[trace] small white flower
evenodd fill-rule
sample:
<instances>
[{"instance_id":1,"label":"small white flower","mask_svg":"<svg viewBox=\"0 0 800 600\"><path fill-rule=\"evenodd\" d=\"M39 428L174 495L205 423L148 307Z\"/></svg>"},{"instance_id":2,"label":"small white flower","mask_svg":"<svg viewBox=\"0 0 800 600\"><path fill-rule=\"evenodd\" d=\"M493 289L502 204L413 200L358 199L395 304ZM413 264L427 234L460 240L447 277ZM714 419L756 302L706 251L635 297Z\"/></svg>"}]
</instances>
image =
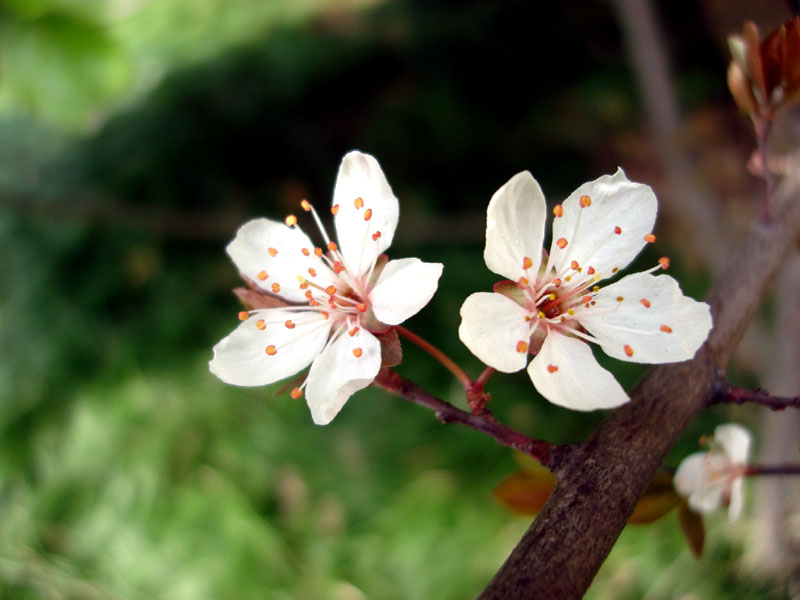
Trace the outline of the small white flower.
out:
<instances>
[{"instance_id":1,"label":"small white flower","mask_svg":"<svg viewBox=\"0 0 800 600\"><path fill-rule=\"evenodd\" d=\"M682 496L687 497L690 507L699 512L708 513L715 511L722 505L729 505L729 517L732 522L740 515L743 505L743 480L751 442L751 436L747 429L737 424L727 424L716 427L710 451L691 454L682 461L674 477L675 488Z\"/></svg>"},{"instance_id":2,"label":"small white flower","mask_svg":"<svg viewBox=\"0 0 800 600\"><path fill-rule=\"evenodd\" d=\"M540 186L527 170L514 176L493 195L488 207L484 259L490 270L511 280L495 285L495 293L478 292L468 297L461 308L460 340L484 363L502 372L514 372L526 367L529 353L535 355L527 370L536 389L551 402L577 411L616 407L630 399L611 373L597 363L586 341L596 342L610 356L627 361L649 363L677 362L691 358L706 338L712 324L709 306L684 296L674 278L664 275L654 276L649 273L667 265L667 258L650 271L632 274L602 289L594 284L626 267L648 242L656 240L651 233L658 204L650 186L630 182L621 170L581 186L561 205L554 207L553 238L549 255L542 250L547 207Z\"/></svg>"},{"instance_id":3,"label":"small white flower","mask_svg":"<svg viewBox=\"0 0 800 600\"><path fill-rule=\"evenodd\" d=\"M315 424L329 424L352 394L372 383L381 365L381 344L373 333L383 333L415 314L428 303L437 288L443 265L409 258L384 262L380 257L392 241L399 214L399 205L376 159L369 155L354 151L343 157L336 181L332 209L339 245L329 240L314 209L304 200L301 207L311 212L324 238L326 250L315 246L296 224L297 219L290 215L285 223L260 218L244 224L226 250L244 277L292 305L250 311L238 328L216 345L209 369L226 383L243 386L260 386L289 377L311 364L306 381L291 394L298 398L304 390Z\"/></svg>"}]
</instances>

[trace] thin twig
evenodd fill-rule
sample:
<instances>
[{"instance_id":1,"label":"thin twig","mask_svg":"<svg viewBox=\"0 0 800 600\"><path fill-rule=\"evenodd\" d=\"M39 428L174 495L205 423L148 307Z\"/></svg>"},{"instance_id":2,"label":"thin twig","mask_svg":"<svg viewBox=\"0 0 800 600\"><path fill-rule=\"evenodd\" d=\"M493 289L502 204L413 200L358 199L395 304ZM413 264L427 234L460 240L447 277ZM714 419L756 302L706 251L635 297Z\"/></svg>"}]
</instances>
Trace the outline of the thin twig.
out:
<instances>
[{"instance_id":1,"label":"thin twig","mask_svg":"<svg viewBox=\"0 0 800 600\"><path fill-rule=\"evenodd\" d=\"M467 390L473 386L473 381L457 364L440 350L423 338L402 326L397 325L395 328L398 333L424 350L439 361L444 366L458 379Z\"/></svg>"},{"instance_id":2,"label":"thin twig","mask_svg":"<svg viewBox=\"0 0 800 600\"><path fill-rule=\"evenodd\" d=\"M752 403L767 407L774 411L783 410L787 408L800 408L800 397L781 397L771 396L768 391L762 389L748 390L729 384L723 380L720 384L719 389L710 400L708 404L716 404L733 403L739 405L746 403Z\"/></svg>"},{"instance_id":3,"label":"thin twig","mask_svg":"<svg viewBox=\"0 0 800 600\"><path fill-rule=\"evenodd\" d=\"M389 368L382 368L375 380L374 384L409 401L433 410L438 420L444 424L457 423L491 436L500 444L527 454L537 459L545 466L549 466L553 450L557 447L545 441L532 438L497 421L489 414L477 415L460 409L429 393L413 382L404 378Z\"/></svg>"},{"instance_id":4,"label":"thin twig","mask_svg":"<svg viewBox=\"0 0 800 600\"><path fill-rule=\"evenodd\" d=\"M771 475L795 475L800 474L800 465L796 464L770 465L758 465L752 464L745 467L744 474L746 476Z\"/></svg>"}]
</instances>

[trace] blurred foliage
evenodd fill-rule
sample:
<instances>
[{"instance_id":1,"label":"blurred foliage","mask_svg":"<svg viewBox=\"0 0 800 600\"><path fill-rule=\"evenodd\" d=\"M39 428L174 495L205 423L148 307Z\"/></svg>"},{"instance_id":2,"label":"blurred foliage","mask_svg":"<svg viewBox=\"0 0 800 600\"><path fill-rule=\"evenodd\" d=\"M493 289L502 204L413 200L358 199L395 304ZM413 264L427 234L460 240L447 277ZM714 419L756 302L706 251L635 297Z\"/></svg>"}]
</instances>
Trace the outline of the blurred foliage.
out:
<instances>
[{"instance_id":1,"label":"blurred foliage","mask_svg":"<svg viewBox=\"0 0 800 600\"><path fill-rule=\"evenodd\" d=\"M455 11L447 2L362 3L146 0L0 0L0 281L0 440L0 598L98 598L453 599L473 596L485 585L528 524L493 503L490 490L515 467L511 453L473 432L440 425L431 414L373 389L358 393L330 427L313 427L306 406L272 390L227 388L206 371L211 346L235 325L238 306L229 290L240 283L222 248L239 222L258 214L279 218L305 196L324 207L342 154L353 147L376 154L401 201L404 214L392 254L445 262L439 293L409 324L476 374L481 366L457 340L458 308L469 292L490 287L495 278L481 264L483 213L490 194L518 169L531 168L553 203L590 178L615 169L618 159L607 140L638 125L638 105L616 36L616 25L605 3L464 2ZM595 598L671 598L692 591L709 598L768 598L772 590L735 571L737 549L711 520L705 562L691 559L674 516L624 534L589 594ZM538 399L524 373L490 380L497 417L556 443L583 439L604 415L570 413ZM725 86L709 41L689 36L675 52L692 62L681 82L690 98L712 98ZM445 371L408 344L400 372L459 405L463 395ZM710 413L694 423L673 456L686 455L721 416ZM676 255L672 267L689 294L699 297L708 283L702 274L687 272ZM597 355L629 389L644 368ZM667 24L691 22L691 3L675 3ZM451 224L472 213L478 219L457 235ZM660 255L644 254L639 264L650 267Z\"/></svg>"}]
</instances>

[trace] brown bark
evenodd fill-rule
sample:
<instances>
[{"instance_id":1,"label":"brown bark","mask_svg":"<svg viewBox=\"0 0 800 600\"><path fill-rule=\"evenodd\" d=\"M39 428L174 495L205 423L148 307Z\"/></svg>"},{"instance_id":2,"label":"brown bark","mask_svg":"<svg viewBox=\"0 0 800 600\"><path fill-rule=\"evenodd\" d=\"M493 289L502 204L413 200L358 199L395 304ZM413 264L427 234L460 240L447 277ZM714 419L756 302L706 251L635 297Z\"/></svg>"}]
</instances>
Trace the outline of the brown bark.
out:
<instances>
[{"instance_id":1,"label":"brown bark","mask_svg":"<svg viewBox=\"0 0 800 600\"><path fill-rule=\"evenodd\" d=\"M800 201L793 201L777 211L775 221L755 223L708 295L715 324L706 343L691 361L655 367L640 381L631 394L631 402L613 413L585 442L568 447L556 455L553 466L558 482L546 505L481 596L482 599L516 599L568 600L582 597L624 526L641 494L666 455L694 416L707 405L714 391L720 369L725 367L759 305L772 278L800 232Z\"/></svg>"}]
</instances>

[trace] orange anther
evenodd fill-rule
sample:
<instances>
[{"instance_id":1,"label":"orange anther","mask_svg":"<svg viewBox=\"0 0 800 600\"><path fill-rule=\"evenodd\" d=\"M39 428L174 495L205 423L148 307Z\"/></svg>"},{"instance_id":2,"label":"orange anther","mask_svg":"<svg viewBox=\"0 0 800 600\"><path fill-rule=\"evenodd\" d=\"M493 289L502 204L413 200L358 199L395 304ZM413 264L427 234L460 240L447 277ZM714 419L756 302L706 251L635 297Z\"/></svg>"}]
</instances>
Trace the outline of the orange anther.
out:
<instances>
[{"instance_id":1,"label":"orange anther","mask_svg":"<svg viewBox=\"0 0 800 600\"><path fill-rule=\"evenodd\" d=\"M376 231L376 232L372 234L372 237L373 241L377 241L381 236L382 235L380 231Z\"/></svg>"},{"instance_id":2,"label":"orange anther","mask_svg":"<svg viewBox=\"0 0 800 600\"><path fill-rule=\"evenodd\" d=\"M337 250L338 248L337 244L335 242L331 241L332 242L329 242L327 246L328 250L333 252Z\"/></svg>"},{"instance_id":3,"label":"orange anther","mask_svg":"<svg viewBox=\"0 0 800 600\"><path fill-rule=\"evenodd\" d=\"M581 207L589 207L591 204L591 199L588 195L584 195L580 197L579 202Z\"/></svg>"},{"instance_id":4,"label":"orange anther","mask_svg":"<svg viewBox=\"0 0 800 600\"><path fill-rule=\"evenodd\" d=\"M656 240L656 236L653 234L648 234L644 236L644 240L648 243L654 243Z\"/></svg>"},{"instance_id":5,"label":"orange anther","mask_svg":"<svg viewBox=\"0 0 800 600\"><path fill-rule=\"evenodd\" d=\"M622 233L622 231L620 227L619 226L615 226L614 229L614 233L618 235Z\"/></svg>"},{"instance_id":6,"label":"orange anther","mask_svg":"<svg viewBox=\"0 0 800 600\"><path fill-rule=\"evenodd\" d=\"M644 307L649 308L651 307L651 302L647 299L644 298L640 300L640 302Z\"/></svg>"},{"instance_id":7,"label":"orange anther","mask_svg":"<svg viewBox=\"0 0 800 600\"><path fill-rule=\"evenodd\" d=\"M315 269L313 268L308 268L308 272L312 277L316 277L317 273Z\"/></svg>"},{"instance_id":8,"label":"orange anther","mask_svg":"<svg viewBox=\"0 0 800 600\"><path fill-rule=\"evenodd\" d=\"M612 269L612 273L614 273L618 272L619 268L617 267L615 267Z\"/></svg>"},{"instance_id":9,"label":"orange anther","mask_svg":"<svg viewBox=\"0 0 800 600\"><path fill-rule=\"evenodd\" d=\"M344 266L339 262L337 261L333 263L333 268L336 274L338 274L345 270Z\"/></svg>"},{"instance_id":10,"label":"orange anther","mask_svg":"<svg viewBox=\"0 0 800 600\"><path fill-rule=\"evenodd\" d=\"M315 247L314 250L314 254L318 257L322 257L323 253L322 249L319 247Z\"/></svg>"},{"instance_id":11,"label":"orange anther","mask_svg":"<svg viewBox=\"0 0 800 600\"><path fill-rule=\"evenodd\" d=\"M572 269L577 271L580 267L578 262L574 260L572 261L571 261L570 265Z\"/></svg>"},{"instance_id":12,"label":"orange anther","mask_svg":"<svg viewBox=\"0 0 800 600\"><path fill-rule=\"evenodd\" d=\"M566 247L568 243L566 239L562 237L563 238L559 238L556 242L557 247L561 248L562 249Z\"/></svg>"},{"instance_id":13,"label":"orange anther","mask_svg":"<svg viewBox=\"0 0 800 600\"><path fill-rule=\"evenodd\" d=\"M266 348L266 354L272 356L276 354L277 350L275 346L273 345L268 345Z\"/></svg>"},{"instance_id":14,"label":"orange anther","mask_svg":"<svg viewBox=\"0 0 800 600\"><path fill-rule=\"evenodd\" d=\"M249 312L247 311L239 311L238 316L239 320L244 321L248 319L249 317Z\"/></svg>"},{"instance_id":15,"label":"orange anther","mask_svg":"<svg viewBox=\"0 0 800 600\"><path fill-rule=\"evenodd\" d=\"M339 210L339 206L340 205L336 204L331 207L331 213L335 216L336 216Z\"/></svg>"},{"instance_id":16,"label":"orange anther","mask_svg":"<svg viewBox=\"0 0 800 600\"><path fill-rule=\"evenodd\" d=\"M353 352L353 355L357 358L361 357L363 353L363 350L360 348L354 348L352 352Z\"/></svg>"},{"instance_id":17,"label":"orange anther","mask_svg":"<svg viewBox=\"0 0 800 600\"><path fill-rule=\"evenodd\" d=\"M518 286L520 289L524 289L528 287L529 285L529 281L526 277L521 277L518 281Z\"/></svg>"},{"instance_id":18,"label":"orange anther","mask_svg":"<svg viewBox=\"0 0 800 600\"><path fill-rule=\"evenodd\" d=\"M354 205L356 209L360 209L364 206L364 202L363 198L359 197L357 197L354 201Z\"/></svg>"},{"instance_id":19,"label":"orange anther","mask_svg":"<svg viewBox=\"0 0 800 600\"><path fill-rule=\"evenodd\" d=\"M624 297L620 296L619 296L615 299L619 302L622 302L624 299Z\"/></svg>"},{"instance_id":20,"label":"orange anther","mask_svg":"<svg viewBox=\"0 0 800 600\"><path fill-rule=\"evenodd\" d=\"M372 209L367 209L364 214L364 219L365 221L369 221L371 219L372 215Z\"/></svg>"},{"instance_id":21,"label":"orange anther","mask_svg":"<svg viewBox=\"0 0 800 600\"><path fill-rule=\"evenodd\" d=\"M558 371L558 366L550 364L547 367L547 371L550 373L554 373Z\"/></svg>"},{"instance_id":22,"label":"orange anther","mask_svg":"<svg viewBox=\"0 0 800 600\"><path fill-rule=\"evenodd\" d=\"M295 226L297 223L297 219L295 215L289 215L285 218L285 222L287 226Z\"/></svg>"},{"instance_id":23,"label":"orange anther","mask_svg":"<svg viewBox=\"0 0 800 600\"><path fill-rule=\"evenodd\" d=\"M559 204L553 207L553 214L557 217L562 217L563 215L563 206Z\"/></svg>"},{"instance_id":24,"label":"orange anther","mask_svg":"<svg viewBox=\"0 0 800 600\"><path fill-rule=\"evenodd\" d=\"M337 290L335 286L333 285L329 285L326 289L325 291L331 296L335 295L337 292Z\"/></svg>"},{"instance_id":25,"label":"orange anther","mask_svg":"<svg viewBox=\"0 0 800 600\"><path fill-rule=\"evenodd\" d=\"M591 302L592 298L593 297L586 295L588 296L584 296L581 300L581 302L585 305Z\"/></svg>"},{"instance_id":26,"label":"orange anther","mask_svg":"<svg viewBox=\"0 0 800 600\"><path fill-rule=\"evenodd\" d=\"M299 286L300 289L308 289L309 285L309 283L305 280L303 280L303 281Z\"/></svg>"},{"instance_id":27,"label":"orange anther","mask_svg":"<svg viewBox=\"0 0 800 600\"><path fill-rule=\"evenodd\" d=\"M595 269L594 268L590 266L587 270L587 274L592 275L595 273Z\"/></svg>"},{"instance_id":28,"label":"orange anther","mask_svg":"<svg viewBox=\"0 0 800 600\"><path fill-rule=\"evenodd\" d=\"M276 293L280 292L281 287L279 283L278 284L277 282L272 284L271 288L274 293Z\"/></svg>"},{"instance_id":29,"label":"orange anther","mask_svg":"<svg viewBox=\"0 0 800 600\"><path fill-rule=\"evenodd\" d=\"M532 267L533 263L531 258L527 256L523 258L523 269L528 269Z\"/></svg>"},{"instance_id":30,"label":"orange anther","mask_svg":"<svg viewBox=\"0 0 800 600\"><path fill-rule=\"evenodd\" d=\"M671 333L673 331L672 328L666 325L661 325L660 327L660 331L667 333Z\"/></svg>"},{"instance_id":31,"label":"orange anther","mask_svg":"<svg viewBox=\"0 0 800 600\"><path fill-rule=\"evenodd\" d=\"M365 303L358 303L356 306L357 311L364 313L367 311L367 307Z\"/></svg>"},{"instance_id":32,"label":"orange anther","mask_svg":"<svg viewBox=\"0 0 800 600\"><path fill-rule=\"evenodd\" d=\"M257 278L262 281L266 280L268 277L268 276L267 272L262 270L257 274Z\"/></svg>"},{"instance_id":33,"label":"orange anther","mask_svg":"<svg viewBox=\"0 0 800 600\"><path fill-rule=\"evenodd\" d=\"M308 248L302 248L302 250L301 251L304 256L310 256L310 250L309 252Z\"/></svg>"},{"instance_id":34,"label":"orange anther","mask_svg":"<svg viewBox=\"0 0 800 600\"><path fill-rule=\"evenodd\" d=\"M311 290L307 290L305 293L305 297L309 299L311 299L313 298L313 294Z\"/></svg>"},{"instance_id":35,"label":"orange anther","mask_svg":"<svg viewBox=\"0 0 800 600\"><path fill-rule=\"evenodd\" d=\"M625 353L628 357L632 357L634 352L630 345L625 345L624 347L624 351Z\"/></svg>"},{"instance_id":36,"label":"orange anther","mask_svg":"<svg viewBox=\"0 0 800 600\"><path fill-rule=\"evenodd\" d=\"M330 316L328 312L324 311L320 311L320 313L323 317L324 320L327 320L329 317Z\"/></svg>"},{"instance_id":37,"label":"orange anther","mask_svg":"<svg viewBox=\"0 0 800 600\"><path fill-rule=\"evenodd\" d=\"M556 287L560 287L562 283L561 279L560 278L556 278L550 283Z\"/></svg>"},{"instance_id":38,"label":"orange anther","mask_svg":"<svg viewBox=\"0 0 800 600\"><path fill-rule=\"evenodd\" d=\"M271 257L275 257L276 256L278 252L277 249L274 248L270 248L269 247L268 252Z\"/></svg>"},{"instance_id":39,"label":"orange anther","mask_svg":"<svg viewBox=\"0 0 800 600\"><path fill-rule=\"evenodd\" d=\"M292 320L287 320L285 323L285 327L288 329L293 329L297 326L296 325Z\"/></svg>"},{"instance_id":40,"label":"orange anther","mask_svg":"<svg viewBox=\"0 0 800 600\"><path fill-rule=\"evenodd\" d=\"M352 337L356 335L360 329L357 325L356 327L347 332Z\"/></svg>"},{"instance_id":41,"label":"orange anther","mask_svg":"<svg viewBox=\"0 0 800 600\"><path fill-rule=\"evenodd\" d=\"M256 325L257 329L262 330L262 331L266 329L266 324L264 319L259 319L256 323Z\"/></svg>"},{"instance_id":42,"label":"orange anther","mask_svg":"<svg viewBox=\"0 0 800 600\"><path fill-rule=\"evenodd\" d=\"M290 395L293 399L299 399L303 394L303 390L298 387L296 387L291 390Z\"/></svg>"},{"instance_id":43,"label":"orange anther","mask_svg":"<svg viewBox=\"0 0 800 600\"><path fill-rule=\"evenodd\" d=\"M300 203L301 206L303 210L307 212L311 211L311 206L308 200L306 199L302 199Z\"/></svg>"},{"instance_id":44,"label":"orange anther","mask_svg":"<svg viewBox=\"0 0 800 600\"><path fill-rule=\"evenodd\" d=\"M311 306L319 306L319 301L318 303L315 299L311 298L308 303L310 307Z\"/></svg>"},{"instance_id":45,"label":"orange anther","mask_svg":"<svg viewBox=\"0 0 800 600\"><path fill-rule=\"evenodd\" d=\"M667 257L662 257L658 259L658 262L662 269L665 270L669 268L670 264L670 259Z\"/></svg>"},{"instance_id":46,"label":"orange anther","mask_svg":"<svg viewBox=\"0 0 800 600\"><path fill-rule=\"evenodd\" d=\"M520 353L526 353L528 349L528 343L525 341L521 340L517 342L516 347L516 351Z\"/></svg>"}]
</instances>

